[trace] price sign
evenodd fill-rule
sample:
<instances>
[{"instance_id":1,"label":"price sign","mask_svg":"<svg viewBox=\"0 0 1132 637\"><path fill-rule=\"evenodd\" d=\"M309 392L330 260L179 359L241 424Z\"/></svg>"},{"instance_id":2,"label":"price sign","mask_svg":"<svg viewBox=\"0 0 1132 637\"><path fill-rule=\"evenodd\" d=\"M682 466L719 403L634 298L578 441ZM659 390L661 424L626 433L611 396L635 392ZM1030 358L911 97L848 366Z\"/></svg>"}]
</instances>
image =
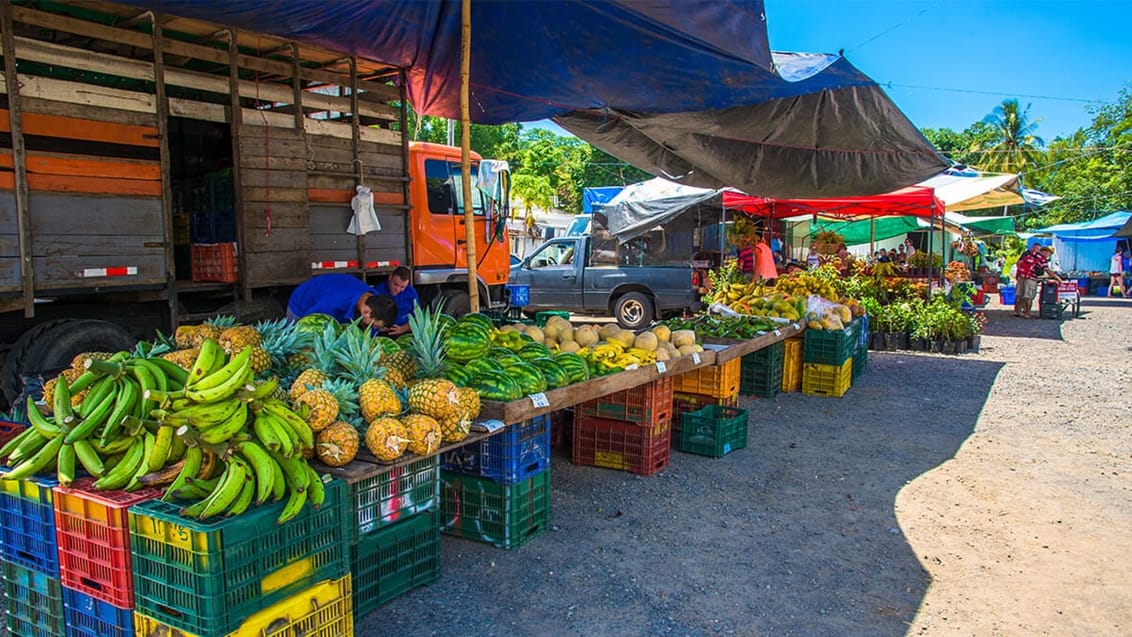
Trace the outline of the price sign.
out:
<instances>
[{"instance_id":1,"label":"price sign","mask_svg":"<svg viewBox=\"0 0 1132 637\"><path fill-rule=\"evenodd\" d=\"M540 393L530 394L529 397L531 400L534 407L539 408L543 408L551 406L545 394L546 393L539 392Z\"/></svg>"},{"instance_id":2,"label":"price sign","mask_svg":"<svg viewBox=\"0 0 1132 637\"><path fill-rule=\"evenodd\" d=\"M701 361L700 353L697 352L693 353L692 357L694 364L698 365L702 362Z\"/></svg>"},{"instance_id":3,"label":"price sign","mask_svg":"<svg viewBox=\"0 0 1132 637\"><path fill-rule=\"evenodd\" d=\"M656 367L659 374L664 374L667 370L665 362L661 361L656 361Z\"/></svg>"},{"instance_id":4,"label":"price sign","mask_svg":"<svg viewBox=\"0 0 1132 637\"><path fill-rule=\"evenodd\" d=\"M781 332L779 329L775 329L774 332L775 336L777 337L781 337Z\"/></svg>"}]
</instances>

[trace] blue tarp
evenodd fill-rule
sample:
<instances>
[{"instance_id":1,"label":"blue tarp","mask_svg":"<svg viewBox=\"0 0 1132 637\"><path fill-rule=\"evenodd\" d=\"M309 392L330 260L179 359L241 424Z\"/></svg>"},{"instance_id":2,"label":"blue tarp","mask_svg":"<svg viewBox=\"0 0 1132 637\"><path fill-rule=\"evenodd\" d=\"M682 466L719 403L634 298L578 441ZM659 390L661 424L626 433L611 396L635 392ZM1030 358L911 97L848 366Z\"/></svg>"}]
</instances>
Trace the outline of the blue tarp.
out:
<instances>
[{"instance_id":1,"label":"blue tarp","mask_svg":"<svg viewBox=\"0 0 1132 637\"><path fill-rule=\"evenodd\" d=\"M1117 212L1086 222L1059 224L1033 231L1037 234L1051 234L1055 256L1061 268L1066 271L1091 271L1108 272L1111 259L1120 240L1116 234L1132 216L1130 212Z\"/></svg>"},{"instance_id":2,"label":"blue tarp","mask_svg":"<svg viewBox=\"0 0 1132 637\"><path fill-rule=\"evenodd\" d=\"M1048 234L1063 238L1105 238L1112 237L1132 216L1131 212L1115 212L1091 221L1084 222L1059 224L1040 229L1034 230L1033 234Z\"/></svg>"},{"instance_id":3,"label":"blue tarp","mask_svg":"<svg viewBox=\"0 0 1132 637\"><path fill-rule=\"evenodd\" d=\"M606 204L623 190L625 186L608 186L606 187L587 187L583 189L583 212L587 214L592 214L595 210L599 210Z\"/></svg>"},{"instance_id":4,"label":"blue tarp","mask_svg":"<svg viewBox=\"0 0 1132 637\"><path fill-rule=\"evenodd\" d=\"M839 55L770 52L763 0L691 0L642 2L633 0L546 0L522 3L471 1L471 121L487 125L549 119L595 146L642 169L700 187L732 186L754 195L785 197L843 196L887 192L925 179L948 167L936 151L871 79ZM149 9L324 46L406 69L410 101L418 113L458 119L460 87L461 3L457 0L126 0Z\"/></svg>"}]
</instances>

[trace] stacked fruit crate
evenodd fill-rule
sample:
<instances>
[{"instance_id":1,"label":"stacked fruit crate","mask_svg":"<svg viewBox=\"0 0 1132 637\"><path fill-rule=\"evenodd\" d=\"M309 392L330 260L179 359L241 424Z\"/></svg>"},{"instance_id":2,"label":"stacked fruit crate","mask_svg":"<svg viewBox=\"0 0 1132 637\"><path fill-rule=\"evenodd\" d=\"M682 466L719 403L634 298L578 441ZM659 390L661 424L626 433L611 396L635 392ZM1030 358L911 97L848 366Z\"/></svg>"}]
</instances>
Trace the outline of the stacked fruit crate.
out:
<instances>
[{"instance_id":1,"label":"stacked fruit crate","mask_svg":"<svg viewBox=\"0 0 1132 637\"><path fill-rule=\"evenodd\" d=\"M35 477L23 480L0 480L0 574L3 578L7 630L14 636L39 635L63 637L64 633L64 610L53 509L53 488L59 483L52 479ZM0 469L0 473L7 473L7 469Z\"/></svg>"},{"instance_id":2,"label":"stacked fruit crate","mask_svg":"<svg viewBox=\"0 0 1132 637\"><path fill-rule=\"evenodd\" d=\"M375 474L350 483L350 500L353 506L349 519L350 565L353 581L354 614L359 620L394 598L415 588L432 583L439 576L440 558L440 520L438 511L440 503L440 474L438 457L430 456L399 465L387 467Z\"/></svg>"},{"instance_id":3,"label":"stacked fruit crate","mask_svg":"<svg viewBox=\"0 0 1132 637\"><path fill-rule=\"evenodd\" d=\"M308 502L297 516L284 524L276 523L286 501L255 507L237 516L204 521L182 515L179 506L153 499L130 506L128 511L135 604L134 629L138 635L187 633L196 637L220 637L235 634L297 634L327 636L353 634L353 601L345 511L347 507L347 487L341 479L324 480L325 500L317 510Z\"/></svg>"},{"instance_id":4,"label":"stacked fruit crate","mask_svg":"<svg viewBox=\"0 0 1132 637\"><path fill-rule=\"evenodd\" d=\"M741 363L740 359L733 359L721 365L707 367L680 375L674 381L672 433L671 437L673 445L678 445L680 437L681 414L698 410L708 405L734 407L738 405L738 398L740 393Z\"/></svg>"},{"instance_id":5,"label":"stacked fruit crate","mask_svg":"<svg viewBox=\"0 0 1132 637\"><path fill-rule=\"evenodd\" d=\"M69 487L57 486L53 489L54 513L67 633L68 637L126 637L133 634L134 589L128 518L128 507L161 496L156 489L142 489L136 492L93 490L93 478L78 478Z\"/></svg>"},{"instance_id":6,"label":"stacked fruit crate","mask_svg":"<svg viewBox=\"0 0 1132 637\"><path fill-rule=\"evenodd\" d=\"M821 330L807 329L803 341L802 393L810 395L840 397L851 387L853 360L853 356L857 351L860 339L858 331L861 326L852 324L843 330Z\"/></svg>"},{"instance_id":7,"label":"stacked fruit crate","mask_svg":"<svg viewBox=\"0 0 1132 637\"><path fill-rule=\"evenodd\" d=\"M488 543L503 549L517 548L546 531L550 524L551 509L550 488L550 415L541 415L524 422L509 426L499 433L460 449L444 454L442 477L441 530L447 534Z\"/></svg>"},{"instance_id":8,"label":"stacked fruit crate","mask_svg":"<svg viewBox=\"0 0 1132 637\"><path fill-rule=\"evenodd\" d=\"M602 467L627 471L641 475L652 475L664 469L670 462L673 412L674 378L665 377L632 389L621 391L576 405L572 447L573 464Z\"/></svg>"},{"instance_id":9,"label":"stacked fruit crate","mask_svg":"<svg viewBox=\"0 0 1132 637\"><path fill-rule=\"evenodd\" d=\"M785 352L785 341L778 341L766 347L746 355L740 359L740 378L739 393L743 395L751 395L763 398L772 398L780 393L783 379Z\"/></svg>"},{"instance_id":10,"label":"stacked fruit crate","mask_svg":"<svg viewBox=\"0 0 1132 637\"><path fill-rule=\"evenodd\" d=\"M784 348L782 386L782 393L800 392L802 387L802 369L803 337L795 337L783 340Z\"/></svg>"},{"instance_id":11,"label":"stacked fruit crate","mask_svg":"<svg viewBox=\"0 0 1132 637\"><path fill-rule=\"evenodd\" d=\"M869 338L870 339L869 317L866 314L854 320L855 327L858 333L858 341L856 349L853 355L852 374L852 381L855 382L864 371L867 365Z\"/></svg>"}]
</instances>

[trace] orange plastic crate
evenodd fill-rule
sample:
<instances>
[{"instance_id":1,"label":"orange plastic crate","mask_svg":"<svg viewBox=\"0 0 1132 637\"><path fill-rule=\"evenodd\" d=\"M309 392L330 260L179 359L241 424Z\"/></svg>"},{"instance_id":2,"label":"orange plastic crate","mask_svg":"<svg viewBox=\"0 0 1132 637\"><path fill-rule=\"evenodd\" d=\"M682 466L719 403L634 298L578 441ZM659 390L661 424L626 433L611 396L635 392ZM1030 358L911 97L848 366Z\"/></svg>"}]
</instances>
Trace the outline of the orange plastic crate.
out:
<instances>
[{"instance_id":1,"label":"orange plastic crate","mask_svg":"<svg viewBox=\"0 0 1132 637\"><path fill-rule=\"evenodd\" d=\"M733 395L739 391L741 370L741 358L736 358L721 365L706 366L677 376L675 380L674 391L701 394L717 397L725 397Z\"/></svg>"},{"instance_id":2,"label":"orange plastic crate","mask_svg":"<svg viewBox=\"0 0 1132 637\"><path fill-rule=\"evenodd\" d=\"M668 376L634 388L613 393L600 398L580 403L575 406L575 413L579 416L627 421L643 427L650 427L662 422L667 422L672 419L674 382L673 377Z\"/></svg>"},{"instance_id":3,"label":"orange plastic crate","mask_svg":"<svg viewBox=\"0 0 1132 637\"><path fill-rule=\"evenodd\" d=\"M238 276L237 248L236 243L218 243L216 244L192 244L191 249L191 280L197 282L210 282L233 283L237 282Z\"/></svg>"},{"instance_id":4,"label":"orange plastic crate","mask_svg":"<svg viewBox=\"0 0 1132 637\"><path fill-rule=\"evenodd\" d=\"M785 341L785 347L783 367L782 391L787 393L802 391L802 362L803 340L799 338L790 338Z\"/></svg>"},{"instance_id":5,"label":"orange plastic crate","mask_svg":"<svg viewBox=\"0 0 1132 637\"><path fill-rule=\"evenodd\" d=\"M69 487L54 487L54 511L62 584L121 609L134 609L134 598L128 513L130 505L161 496L161 491L146 488L132 493L121 491L95 491L92 486L93 478L79 478Z\"/></svg>"}]
</instances>

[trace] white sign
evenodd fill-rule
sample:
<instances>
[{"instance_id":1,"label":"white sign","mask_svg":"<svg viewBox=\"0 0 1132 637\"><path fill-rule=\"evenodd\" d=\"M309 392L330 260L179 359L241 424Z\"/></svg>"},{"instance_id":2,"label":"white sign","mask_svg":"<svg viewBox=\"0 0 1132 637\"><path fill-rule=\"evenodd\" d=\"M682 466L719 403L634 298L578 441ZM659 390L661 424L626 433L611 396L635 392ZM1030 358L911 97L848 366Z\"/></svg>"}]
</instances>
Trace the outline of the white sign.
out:
<instances>
[{"instance_id":1,"label":"white sign","mask_svg":"<svg viewBox=\"0 0 1132 637\"><path fill-rule=\"evenodd\" d=\"M533 394L529 395L534 407L537 408L542 408L549 407L550 405L549 401L544 393L540 392Z\"/></svg>"},{"instance_id":2,"label":"white sign","mask_svg":"<svg viewBox=\"0 0 1132 637\"><path fill-rule=\"evenodd\" d=\"M667 370L665 363L662 361L656 361L656 367L659 374L664 374Z\"/></svg>"},{"instance_id":3,"label":"white sign","mask_svg":"<svg viewBox=\"0 0 1132 637\"><path fill-rule=\"evenodd\" d=\"M699 365L701 362L701 358L698 352L694 352L696 353L693 353L692 357L694 364Z\"/></svg>"}]
</instances>

